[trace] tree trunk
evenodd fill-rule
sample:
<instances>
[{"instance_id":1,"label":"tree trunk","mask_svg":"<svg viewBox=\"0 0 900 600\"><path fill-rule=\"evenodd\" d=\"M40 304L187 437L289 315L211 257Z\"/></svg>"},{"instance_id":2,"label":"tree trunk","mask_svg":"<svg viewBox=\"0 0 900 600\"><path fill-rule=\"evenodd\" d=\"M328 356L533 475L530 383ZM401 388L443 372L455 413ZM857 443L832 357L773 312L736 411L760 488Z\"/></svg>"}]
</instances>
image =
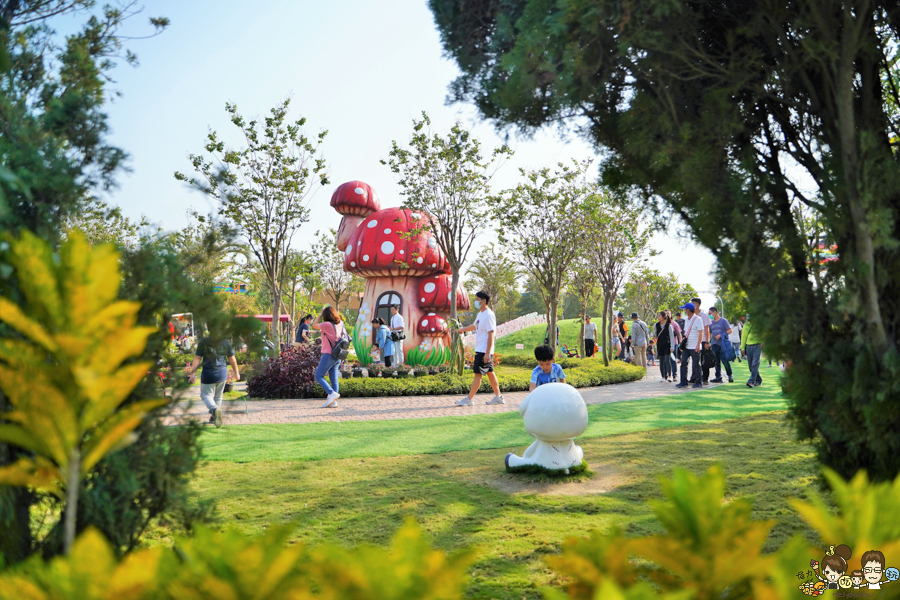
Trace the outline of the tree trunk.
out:
<instances>
[{"instance_id":1,"label":"tree trunk","mask_svg":"<svg viewBox=\"0 0 900 600\"><path fill-rule=\"evenodd\" d=\"M603 348L602 353L604 364L604 366L609 366L609 325L608 321L609 305L608 295L604 294L602 321L602 338Z\"/></svg>"},{"instance_id":2,"label":"tree trunk","mask_svg":"<svg viewBox=\"0 0 900 600\"><path fill-rule=\"evenodd\" d=\"M280 322L281 296L280 291L273 281L272 315L271 340L275 346L275 350L276 356L280 355L281 350L280 345L281 338L280 333Z\"/></svg>"},{"instance_id":3,"label":"tree trunk","mask_svg":"<svg viewBox=\"0 0 900 600\"><path fill-rule=\"evenodd\" d=\"M458 315L456 296L460 277L458 266L452 266L451 285L450 317L451 345L451 368L455 371L457 375L461 376L463 372L465 363L465 350L462 338L457 329L459 325L457 321Z\"/></svg>"},{"instance_id":4,"label":"tree trunk","mask_svg":"<svg viewBox=\"0 0 900 600\"><path fill-rule=\"evenodd\" d=\"M550 347L552 348L556 357L557 347L556 330L558 317L557 318L558 304L558 295L554 295L550 300L550 303L548 307L548 338Z\"/></svg>"},{"instance_id":5,"label":"tree trunk","mask_svg":"<svg viewBox=\"0 0 900 600\"><path fill-rule=\"evenodd\" d=\"M68 479L66 483L66 504L64 514L64 551L67 556L70 553L76 534L78 498L80 483L81 460L80 451L76 448L70 457Z\"/></svg>"}]
</instances>

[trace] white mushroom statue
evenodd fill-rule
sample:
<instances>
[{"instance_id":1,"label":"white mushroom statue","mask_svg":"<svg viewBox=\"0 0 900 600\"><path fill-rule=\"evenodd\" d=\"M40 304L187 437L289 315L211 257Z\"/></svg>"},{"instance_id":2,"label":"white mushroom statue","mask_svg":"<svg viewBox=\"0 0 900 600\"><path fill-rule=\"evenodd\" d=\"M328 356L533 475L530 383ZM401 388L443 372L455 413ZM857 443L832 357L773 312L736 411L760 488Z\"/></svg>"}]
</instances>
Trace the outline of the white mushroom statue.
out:
<instances>
[{"instance_id":1,"label":"white mushroom statue","mask_svg":"<svg viewBox=\"0 0 900 600\"><path fill-rule=\"evenodd\" d=\"M588 415L585 403L580 393L573 387L564 383L548 383L538 387L525 398L519 409L524 421L526 431L536 439L526 450L521 458L511 453L506 456L505 462L507 469L529 465L536 465L552 470L566 470L581 465L584 454L582 448L575 444L574 439L584 433L588 424Z\"/></svg>"}]
</instances>

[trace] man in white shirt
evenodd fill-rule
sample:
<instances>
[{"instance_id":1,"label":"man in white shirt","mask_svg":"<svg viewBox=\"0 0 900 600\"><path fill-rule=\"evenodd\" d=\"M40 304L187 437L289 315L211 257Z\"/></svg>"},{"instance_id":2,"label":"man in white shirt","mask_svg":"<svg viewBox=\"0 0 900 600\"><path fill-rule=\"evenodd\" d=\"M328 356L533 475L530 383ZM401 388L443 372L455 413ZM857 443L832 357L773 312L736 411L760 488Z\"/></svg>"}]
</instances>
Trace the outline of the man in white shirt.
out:
<instances>
[{"instance_id":1,"label":"man in white shirt","mask_svg":"<svg viewBox=\"0 0 900 600\"><path fill-rule=\"evenodd\" d=\"M496 325L496 318L494 313L490 308L491 297L487 292L479 291L476 295L475 306L479 311L474 324L457 330L461 333L476 331L475 346L475 354L473 365L474 379L469 394L462 399L456 402L456 406L472 406L474 398L480 386L483 375L487 375L495 396L485 404L492 405L506 403L500 392L499 383L492 366Z\"/></svg>"},{"instance_id":2,"label":"man in white shirt","mask_svg":"<svg viewBox=\"0 0 900 600\"><path fill-rule=\"evenodd\" d=\"M702 377L700 371L700 362L699 355L704 337L703 320L695 313L696 307L691 303L686 303L681 309L686 310L685 327L684 334L687 340L686 349L682 352L680 383L676 387L684 388L688 386L687 371L689 361L691 364L691 379L694 388L702 388Z\"/></svg>"},{"instance_id":3,"label":"man in white shirt","mask_svg":"<svg viewBox=\"0 0 900 600\"><path fill-rule=\"evenodd\" d=\"M738 362L742 362L740 349L742 325L740 321L732 323L732 331L729 335L729 340L733 345L736 357Z\"/></svg>"},{"instance_id":4,"label":"man in white shirt","mask_svg":"<svg viewBox=\"0 0 900 600\"><path fill-rule=\"evenodd\" d=\"M392 338L394 346L393 364L398 366L403 364L404 358L403 345L404 339L397 340L393 338L395 332L400 335L404 335L405 324L404 320L399 311L399 306L395 304L391 306L391 315L389 327L392 333Z\"/></svg>"},{"instance_id":5,"label":"man in white shirt","mask_svg":"<svg viewBox=\"0 0 900 600\"><path fill-rule=\"evenodd\" d=\"M696 308L696 315L702 320L703 326L703 336L701 349L710 349L711 338L710 329L711 319L707 313L701 309L701 301L699 297L694 297L691 302ZM708 385L711 367L702 369L702 382Z\"/></svg>"},{"instance_id":6,"label":"man in white shirt","mask_svg":"<svg viewBox=\"0 0 900 600\"><path fill-rule=\"evenodd\" d=\"M596 345L597 325L591 322L591 318L589 315L585 317L584 333L585 351L585 357L592 357L595 351Z\"/></svg>"}]
</instances>

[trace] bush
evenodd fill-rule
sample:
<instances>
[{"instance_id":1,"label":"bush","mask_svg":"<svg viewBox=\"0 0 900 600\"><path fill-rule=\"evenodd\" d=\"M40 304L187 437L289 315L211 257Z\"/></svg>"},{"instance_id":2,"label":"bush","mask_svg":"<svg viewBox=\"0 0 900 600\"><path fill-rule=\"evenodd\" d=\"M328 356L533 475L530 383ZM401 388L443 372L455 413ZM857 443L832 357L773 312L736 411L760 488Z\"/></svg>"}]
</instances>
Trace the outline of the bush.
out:
<instances>
[{"instance_id":1,"label":"bush","mask_svg":"<svg viewBox=\"0 0 900 600\"><path fill-rule=\"evenodd\" d=\"M321 350L318 346L302 344L288 349L283 352L276 358L265 360L259 366L259 372L249 379L247 389L249 396L264 398L307 398L312 392L314 384L314 374L321 358Z\"/></svg>"},{"instance_id":2,"label":"bush","mask_svg":"<svg viewBox=\"0 0 900 600\"><path fill-rule=\"evenodd\" d=\"M418 377L377 377L372 375L384 372L384 367L370 365L368 378L343 379L340 384L340 392L343 397L380 397L464 394L468 392L474 376L470 373L460 376L448 372ZM274 399L324 397L324 390L312 380L312 374L318 362L318 353L314 362L309 358L301 358L285 352L279 360L267 361L267 369L248 383L248 395L252 397ZM608 367L587 361L577 361L588 366L577 366L571 360L567 363L567 382L576 387L587 387L627 382L641 379L644 375L644 369L623 363L614 363ZM498 381L502 392L526 391L529 387L531 378L525 374L510 375L497 373ZM490 383L486 377L482 380L480 391L485 393L491 391Z\"/></svg>"},{"instance_id":3,"label":"bush","mask_svg":"<svg viewBox=\"0 0 900 600\"><path fill-rule=\"evenodd\" d=\"M272 527L256 539L234 531L217 532L198 526L194 538L177 540L175 548L156 547L139 550L121 561L117 560L108 542L95 530L88 530L78 538L70 555L45 562L37 558L0 574L0 599L65 600L167 600L229 598L236 600L297 600L304 598L411 600L417 599L456 600L463 598L467 569L475 555L469 550L448 555L431 547L417 526L409 523L398 531L389 550L368 545L350 549L335 545L310 546L288 543L291 527Z\"/></svg>"}]
</instances>

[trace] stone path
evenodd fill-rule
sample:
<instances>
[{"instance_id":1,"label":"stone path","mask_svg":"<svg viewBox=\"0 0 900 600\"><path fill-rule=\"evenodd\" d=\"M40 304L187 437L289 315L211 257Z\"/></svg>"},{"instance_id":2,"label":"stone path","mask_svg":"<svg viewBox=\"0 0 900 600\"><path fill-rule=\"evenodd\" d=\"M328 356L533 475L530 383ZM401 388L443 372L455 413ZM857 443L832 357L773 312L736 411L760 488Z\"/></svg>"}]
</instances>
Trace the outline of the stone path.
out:
<instances>
[{"instance_id":1,"label":"stone path","mask_svg":"<svg viewBox=\"0 0 900 600\"><path fill-rule=\"evenodd\" d=\"M527 392L511 392L504 394L506 405L485 405L493 394L478 394L472 407L460 407L453 405L463 395L441 396L412 396L369 398L339 398L339 408L322 409L323 399L290 400L224 401L223 406L225 422L229 425L262 424L295 424L304 423L408 419L496 413L517 411ZM676 388L674 383L658 382L658 375L654 374L639 381L627 383L579 389L587 404L597 404L628 401L694 391L690 388ZM166 424L175 425L187 419L209 420L209 413L199 398L199 386L194 387L175 406ZM234 390L244 391L244 383L238 383ZM708 389L718 386L711 384L703 388Z\"/></svg>"}]
</instances>

